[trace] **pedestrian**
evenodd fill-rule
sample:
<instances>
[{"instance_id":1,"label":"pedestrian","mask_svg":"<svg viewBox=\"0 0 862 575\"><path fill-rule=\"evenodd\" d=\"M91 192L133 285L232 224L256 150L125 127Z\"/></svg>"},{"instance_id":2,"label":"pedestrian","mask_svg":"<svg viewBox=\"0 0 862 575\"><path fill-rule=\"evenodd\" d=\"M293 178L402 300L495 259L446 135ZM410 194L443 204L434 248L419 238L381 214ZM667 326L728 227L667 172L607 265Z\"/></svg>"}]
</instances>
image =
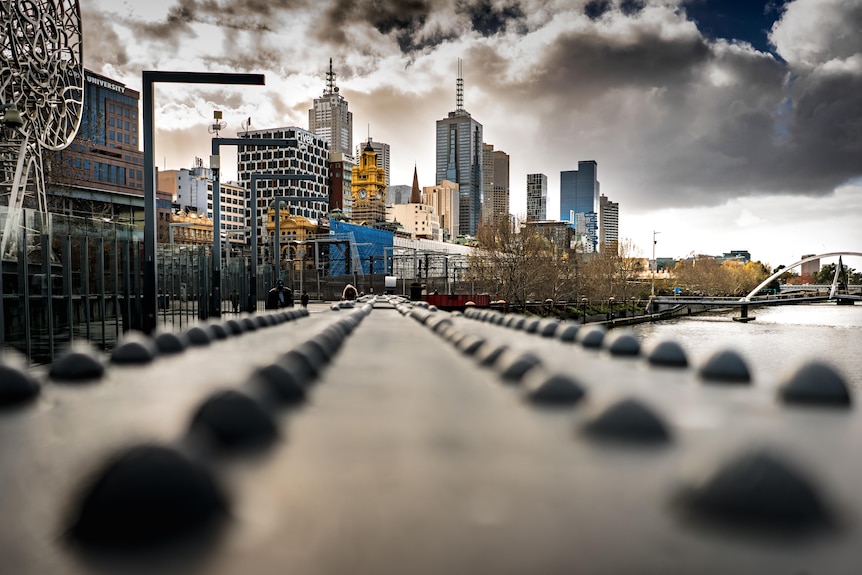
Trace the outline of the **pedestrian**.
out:
<instances>
[{"instance_id":1,"label":"pedestrian","mask_svg":"<svg viewBox=\"0 0 862 575\"><path fill-rule=\"evenodd\" d=\"M344 289L342 295L342 300L355 300L357 296L357 291L355 287L350 284L347 284Z\"/></svg>"},{"instance_id":2,"label":"pedestrian","mask_svg":"<svg viewBox=\"0 0 862 575\"><path fill-rule=\"evenodd\" d=\"M285 293L285 289L283 281L279 279L274 287L268 292L265 304L265 309L272 310L282 308L287 306L287 294Z\"/></svg>"},{"instance_id":3,"label":"pedestrian","mask_svg":"<svg viewBox=\"0 0 862 575\"><path fill-rule=\"evenodd\" d=\"M230 299L234 313L239 313L240 301L239 295L236 289L231 291Z\"/></svg>"},{"instance_id":4,"label":"pedestrian","mask_svg":"<svg viewBox=\"0 0 862 575\"><path fill-rule=\"evenodd\" d=\"M304 309L308 307L309 300L309 296L307 292L304 289L301 295L301 305Z\"/></svg>"}]
</instances>

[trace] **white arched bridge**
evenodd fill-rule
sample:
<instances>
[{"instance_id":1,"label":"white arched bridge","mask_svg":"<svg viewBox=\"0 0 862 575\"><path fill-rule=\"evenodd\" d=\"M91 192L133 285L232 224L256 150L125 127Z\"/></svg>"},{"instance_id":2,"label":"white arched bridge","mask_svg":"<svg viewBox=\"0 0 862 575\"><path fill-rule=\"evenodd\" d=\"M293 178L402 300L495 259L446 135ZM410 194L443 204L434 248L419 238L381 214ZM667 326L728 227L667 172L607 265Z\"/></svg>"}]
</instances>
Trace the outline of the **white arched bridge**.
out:
<instances>
[{"instance_id":1,"label":"white arched bridge","mask_svg":"<svg viewBox=\"0 0 862 575\"><path fill-rule=\"evenodd\" d=\"M741 298L669 297L658 297L653 300L654 309L664 306L697 305L724 307L739 307L742 315L733 319L740 321L750 321L756 318L748 316L749 306L780 305L834 301L840 304L852 304L856 301L862 301L862 294L858 290L852 294L846 285L841 289L841 278L844 272L843 256L862 257L862 252L843 251L808 256L772 274L745 296ZM783 274L809 262L834 257L840 258L831 284L822 286L808 286L818 288L814 294L804 292L799 295L788 294L763 296L757 295L767 286ZM819 293L828 289L828 295Z\"/></svg>"}]
</instances>

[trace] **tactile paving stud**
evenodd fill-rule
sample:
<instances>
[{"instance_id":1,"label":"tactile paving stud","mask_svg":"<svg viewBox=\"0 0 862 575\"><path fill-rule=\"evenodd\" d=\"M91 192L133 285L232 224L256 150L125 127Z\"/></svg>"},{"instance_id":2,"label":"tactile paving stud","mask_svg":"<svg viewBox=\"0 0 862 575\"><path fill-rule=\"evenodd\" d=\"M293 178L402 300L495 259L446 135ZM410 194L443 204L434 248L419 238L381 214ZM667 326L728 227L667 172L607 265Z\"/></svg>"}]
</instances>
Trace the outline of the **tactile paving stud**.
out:
<instances>
[{"instance_id":1,"label":"tactile paving stud","mask_svg":"<svg viewBox=\"0 0 862 575\"><path fill-rule=\"evenodd\" d=\"M194 346L206 346L210 344L213 338L212 332L209 327L193 326L186 331L186 336L190 344Z\"/></svg>"},{"instance_id":2,"label":"tactile paving stud","mask_svg":"<svg viewBox=\"0 0 862 575\"><path fill-rule=\"evenodd\" d=\"M545 319L540 322L537 332L543 337L554 337L557 331L561 324L559 320L555 319Z\"/></svg>"},{"instance_id":3,"label":"tactile paving stud","mask_svg":"<svg viewBox=\"0 0 862 575\"><path fill-rule=\"evenodd\" d=\"M719 383L725 383L746 384L751 382L750 372L746 363L740 355L734 351L730 350L723 350L715 353L700 367L699 372L701 378L707 381Z\"/></svg>"},{"instance_id":4,"label":"tactile paving stud","mask_svg":"<svg viewBox=\"0 0 862 575\"><path fill-rule=\"evenodd\" d=\"M307 355L299 352L294 349L287 352L278 358L276 363L292 373L302 385L309 386L322 368L323 366L318 366L313 363L311 358Z\"/></svg>"},{"instance_id":5,"label":"tactile paving stud","mask_svg":"<svg viewBox=\"0 0 862 575\"><path fill-rule=\"evenodd\" d=\"M278 363L275 363L256 370L252 375L251 380L252 385L259 386L266 392L268 396L283 404L296 404L304 402L307 396L306 387L307 378L295 370Z\"/></svg>"},{"instance_id":6,"label":"tactile paving stud","mask_svg":"<svg viewBox=\"0 0 862 575\"><path fill-rule=\"evenodd\" d=\"M104 372L104 366L91 352L82 350L69 350L52 363L49 372L49 376L53 379L68 382L80 382L89 381L101 378Z\"/></svg>"},{"instance_id":7,"label":"tactile paving stud","mask_svg":"<svg viewBox=\"0 0 862 575\"><path fill-rule=\"evenodd\" d=\"M36 379L23 369L2 363L0 363L0 406L8 406L23 403L33 399L39 394L40 386Z\"/></svg>"},{"instance_id":8,"label":"tactile paving stud","mask_svg":"<svg viewBox=\"0 0 862 575\"><path fill-rule=\"evenodd\" d=\"M175 354L183 352L187 348L189 343L188 340L184 334L169 332L166 332L157 334L154 339L155 344L160 353L165 354Z\"/></svg>"},{"instance_id":9,"label":"tactile paving stud","mask_svg":"<svg viewBox=\"0 0 862 575\"><path fill-rule=\"evenodd\" d=\"M803 365L783 381L779 388L779 396L784 402L802 404L813 404L846 407L851 406L851 397L846 383L841 375L829 365L816 361L812 361Z\"/></svg>"},{"instance_id":10,"label":"tactile paving stud","mask_svg":"<svg viewBox=\"0 0 862 575\"><path fill-rule=\"evenodd\" d=\"M258 328L265 328L269 327L273 324L269 314L262 314L254 317L253 320Z\"/></svg>"},{"instance_id":11,"label":"tactile paving stud","mask_svg":"<svg viewBox=\"0 0 862 575\"><path fill-rule=\"evenodd\" d=\"M246 331L256 331L259 327L258 320L254 317L247 317L240 320L245 332Z\"/></svg>"},{"instance_id":12,"label":"tactile paving stud","mask_svg":"<svg viewBox=\"0 0 862 575\"><path fill-rule=\"evenodd\" d=\"M606 409L584 426L584 430L587 434L597 438L618 440L627 442L648 443L661 443L666 442L671 438L666 426L659 415L641 401L629 398L617 402Z\"/></svg>"},{"instance_id":13,"label":"tactile paving stud","mask_svg":"<svg viewBox=\"0 0 862 575\"><path fill-rule=\"evenodd\" d=\"M239 320L233 319L228 319L224 324L225 328L229 334L236 336L242 334L245 330L244 326Z\"/></svg>"},{"instance_id":14,"label":"tactile paving stud","mask_svg":"<svg viewBox=\"0 0 862 575\"><path fill-rule=\"evenodd\" d=\"M595 326L583 327L577 331L576 341L581 344L584 348L595 349L600 348L607 332L606 328L593 325Z\"/></svg>"},{"instance_id":15,"label":"tactile paving stud","mask_svg":"<svg viewBox=\"0 0 862 575\"><path fill-rule=\"evenodd\" d=\"M506 350L500 357L496 363L497 368L503 381L509 383L519 383L524 375L541 364L541 358L530 352L518 352L514 350Z\"/></svg>"},{"instance_id":16,"label":"tactile paving stud","mask_svg":"<svg viewBox=\"0 0 862 575\"><path fill-rule=\"evenodd\" d=\"M803 474L777 455L762 450L744 454L725 464L703 483L693 487L682 495L681 501L687 509L701 517L727 523L739 527L771 527L779 530L805 528L829 525L833 520L817 489Z\"/></svg>"},{"instance_id":17,"label":"tactile paving stud","mask_svg":"<svg viewBox=\"0 0 862 575\"><path fill-rule=\"evenodd\" d=\"M640 343L636 336L631 333L623 331L614 331L604 337L603 346L612 356L623 357L621 356L633 357L639 355L640 351Z\"/></svg>"},{"instance_id":18,"label":"tactile paving stud","mask_svg":"<svg viewBox=\"0 0 862 575\"><path fill-rule=\"evenodd\" d=\"M261 447L271 444L278 436L277 427L271 415L254 399L240 392L233 390L226 390L212 395L200 406L193 417L190 427L191 434L199 434L211 440L220 448L231 450Z\"/></svg>"},{"instance_id":19,"label":"tactile paving stud","mask_svg":"<svg viewBox=\"0 0 862 575\"><path fill-rule=\"evenodd\" d=\"M158 354L158 350L153 339L141 334L133 334L130 332L112 351L110 357L111 362L115 364L133 364L140 365L152 362Z\"/></svg>"},{"instance_id":20,"label":"tactile paving stud","mask_svg":"<svg viewBox=\"0 0 862 575\"><path fill-rule=\"evenodd\" d=\"M650 364L658 366L675 367L687 367L688 363L687 357L682 347L677 343L673 341L662 341L653 347L647 354L647 359Z\"/></svg>"},{"instance_id":21,"label":"tactile paving stud","mask_svg":"<svg viewBox=\"0 0 862 575\"><path fill-rule=\"evenodd\" d=\"M185 537L202 534L220 525L227 517L227 500L208 470L171 448L155 445L144 445L131 448L115 458L97 473L92 483L87 486L72 518L69 533L72 539L90 548L117 549L142 549L175 542Z\"/></svg>"},{"instance_id":22,"label":"tactile paving stud","mask_svg":"<svg viewBox=\"0 0 862 575\"><path fill-rule=\"evenodd\" d=\"M458 343L458 347L465 355L472 356L485 344L485 340L482 338L471 334L463 337Z\"/></svg>"},{"instance_id":23,"label":"tactile paving stud","mask_svg":"<svg viewBox=\"0 0 862 575\"><path fill-rule=\"evenodd\" d=\"M315 373L320 373L328 362L329 358L325 351L320 344L312 340L304 342L292 350L308 358L310 364L314 367Z\"/></svg>"},{"instance_id":24,"label":"tactile paving stud","mask_svg":"<svg viewBox=\"0 0 862 575\"><path fill-rule=\"evenodd\" d=\"M522 329L523 326L526 320L525 316L516 315L512 321L509 325L512 329L518 330Z\"/></svg>"},{"instance_id":25,"label":"tactile paving stud","mask_svg":"<svg viewBox=\"0 0 862 575\"><path fill-rule=\"evenodd\" d=\"M479 362L480 365L488 367L493 366L497 362L499 358L508 348L508 346L503 344L495 345L486 342L476 351L475 356Z\"/></svg>"},{"instance_id":26,"label":"tactile paving stud","mask_svg":"<svg viewBox=\"0 0 862 575\"><path fill-rule=\"evenodd\" d=\"M580 328L578 324L570 322L565 322L559 328L558 326L556 333L559 340L566 342L575 342Z\"/></svg>"},{"instance_id":27,"label":"tactile paving stud","mask_svg":"<svg viewBox=\"0 0 862 575\"><path fill-rule=\"evenodd\" d=\"M536 333L538 330L540 322L540 318L528 318L523 324L521 329L528 333Z\"/></svg>"},{"instance_id":28,"label":"tactile paving stud","mask_svg":"<svg viewBox=\"0 0 862 575\"><path fill-rule=\"evenodd\" d=\"M226 339L230 336L225 326L219 323L215 323L208 326L215 339L221 340Z\"/></svg>"},{"instance_id":29,"label":"tactile paving stud","mask_svg":"<svg viewBox=\"0 0 862 575\"><path fill-rule=\"evenodd\" d=\"M539 405L568 406L578 403L584 397L585 393L583 386L574 378L566 374L560 373L549 374L542 370L533 370L524 377L524 383L526 391L525 398L532 403Z\"/></svg>"}]
</instances>

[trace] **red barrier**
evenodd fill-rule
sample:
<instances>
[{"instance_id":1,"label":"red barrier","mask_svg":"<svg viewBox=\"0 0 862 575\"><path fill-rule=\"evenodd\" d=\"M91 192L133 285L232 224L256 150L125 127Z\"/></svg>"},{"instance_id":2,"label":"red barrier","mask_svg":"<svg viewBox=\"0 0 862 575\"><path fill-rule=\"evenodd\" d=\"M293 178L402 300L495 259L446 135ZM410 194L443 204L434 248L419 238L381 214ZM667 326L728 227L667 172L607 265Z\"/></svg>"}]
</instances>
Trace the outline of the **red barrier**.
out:
<instances>
[{"instance_id":1,"label":"red barrier","mask_svg":"<svg viewBox=\"0 0 862 575\"><path fill-rule=\"evenodd\" d=\"M489 294L430 294L423 296L423 300L441 309L463 309L468 301L472 301L476 307L489 307L491 299Z\"/></svg>"}]
</instances>

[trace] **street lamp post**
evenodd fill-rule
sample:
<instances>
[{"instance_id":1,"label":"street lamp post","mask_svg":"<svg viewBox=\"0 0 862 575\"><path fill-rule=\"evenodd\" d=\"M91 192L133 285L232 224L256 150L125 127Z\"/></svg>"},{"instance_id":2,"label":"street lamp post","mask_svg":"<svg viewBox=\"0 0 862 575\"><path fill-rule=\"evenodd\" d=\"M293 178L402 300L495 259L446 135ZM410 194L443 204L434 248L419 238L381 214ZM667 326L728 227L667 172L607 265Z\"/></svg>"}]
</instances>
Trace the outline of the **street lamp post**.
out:
<instances>
[{"instance_id":1,"label":"street lamp post","mask_svg":"<svg viewBox=\"0 0 862 575\"><path fill-rule=\"evenodd\" d=\"M657 262L655 253L655 247L657 243L656 235L661 233L657 231L653 231L653 241L652 252L653 268L652 273L651 294L654 298L655 294L655 277L657 270Z\"/></svg>"},{"instance_id":2,"label":"street lamp post","mask_svg":"<svg viewBox=\"0 0 862 575\"><path fill-rule=\"evenodd\" d=\"M613 306L615 302L615 298L614 296L610 296L608 301L609 307L609 319L612 320L614 319L614 310Z\"/></svg>"},{"instance_id":3,"label":"street lamp post","mask_svg":"<svg viewBox=\"0 0 862 575\"><path fill-rule=\"evenodd\" d=\"M157 316L157 232L155 153L154 140L155 129L154 122L154 84L159 82L166 83L224 84L239 85L265 85L265 76L261 74L229 73L142 71L142 117L144 160L144 252L143 275L143 315L142 328L145 333L149 334L155 331Z\"/></svg>"},{"instance_id":4,"label":"street lamp post","mask_svg":"<svg viewBox=\"0 0 862 575\"><path fill-rule=\"evenodd\" d=\"M582 309L583 317L583 324L587 323L586 309L588 301L587 297L582 297L581 300Z\"/></svg>"}]
</instances>

